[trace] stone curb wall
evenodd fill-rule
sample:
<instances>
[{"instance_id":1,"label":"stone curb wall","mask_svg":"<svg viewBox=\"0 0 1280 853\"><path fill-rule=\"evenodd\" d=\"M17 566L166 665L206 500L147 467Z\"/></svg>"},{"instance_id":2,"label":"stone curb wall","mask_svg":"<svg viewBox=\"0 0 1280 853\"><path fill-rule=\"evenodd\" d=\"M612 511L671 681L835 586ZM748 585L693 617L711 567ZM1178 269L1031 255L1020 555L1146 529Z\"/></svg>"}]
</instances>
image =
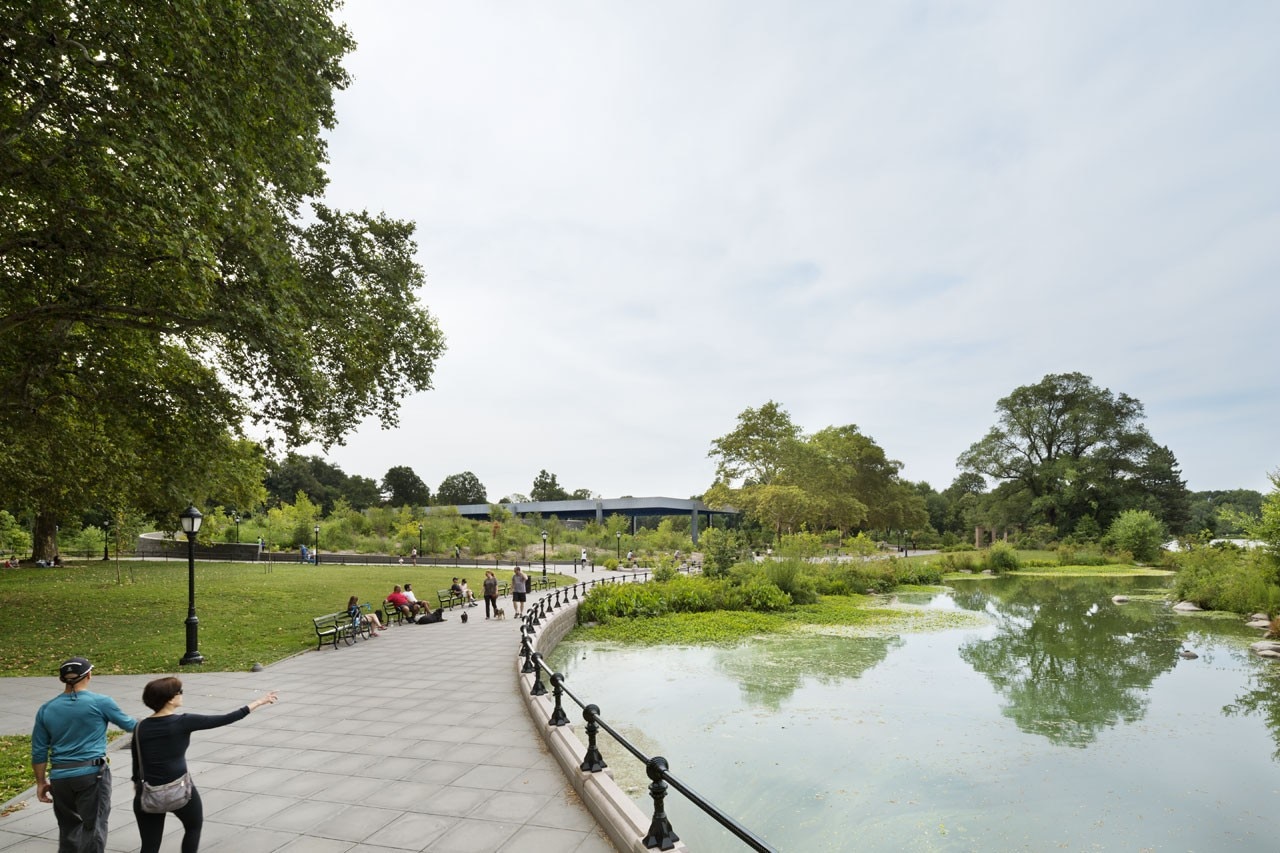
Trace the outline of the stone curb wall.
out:
<instances>
[{"instance_id":1,"label":"stone curb wall","mask_svg":"<svg viewBox=\"0 0 1280 853\"><path fill-rule=\"evenodd\" d=\"M515 669L517 684L531 718L570 783L618 850L624 853L652 853L642 843L649 830L651 820L615 782L610 767L599 773L584 772L579 768L586 755L585 735L580 739L574 730L583 725L581 710L569 699L563 707L570 718L570 725L550 726L548 722L554 710L552 687L543 676L548 692L543 696L530 695L535 675L520 673L524 659L517 654ZM550 613L542 622L532 640L532 650L547 657L576 624L578 602L572 602ZM689 853L683 842L677 842L673 849L681 853ZM589 703L590 697L581 697Z\"/></svg>"}]
</instances>

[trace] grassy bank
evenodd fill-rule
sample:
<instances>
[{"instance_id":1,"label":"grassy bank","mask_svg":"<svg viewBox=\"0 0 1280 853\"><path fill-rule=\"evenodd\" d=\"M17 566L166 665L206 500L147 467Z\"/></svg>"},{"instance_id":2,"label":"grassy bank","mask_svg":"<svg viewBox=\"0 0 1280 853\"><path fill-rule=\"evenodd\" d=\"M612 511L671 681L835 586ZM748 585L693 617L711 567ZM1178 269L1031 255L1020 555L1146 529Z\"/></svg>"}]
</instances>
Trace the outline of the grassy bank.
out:
<instances>
[{"instance_id":1,"label":"grassy bank","mask_svg":"<svg viewBox=\"0 0 1280 853\"><path fill-rule=\"evenodd\" d=\"M70 655L84 655L94 662L98 674L173 673L184 652L188 594L186 562L122 562L118 582L115 563L69 564L61 568L8 570L0 574L0 635L9 639L0 648L0 676L55 676L59 663ZM199 620L199 649L206 659L204 670L235 671L248 669L256 662L266 664L316 646L311 617L345 609L350 594L378 605L396 584L411 583L419 597L436 605L436 589L447 587L457 570L450 567L360 566L277 564L268 573L260 563L197 563L196 570L197 615ZM479 594L484 572L466 569L470 587ZM496 573L505 580L512 573L505 571Z\"/></svg>"}]
</instances>

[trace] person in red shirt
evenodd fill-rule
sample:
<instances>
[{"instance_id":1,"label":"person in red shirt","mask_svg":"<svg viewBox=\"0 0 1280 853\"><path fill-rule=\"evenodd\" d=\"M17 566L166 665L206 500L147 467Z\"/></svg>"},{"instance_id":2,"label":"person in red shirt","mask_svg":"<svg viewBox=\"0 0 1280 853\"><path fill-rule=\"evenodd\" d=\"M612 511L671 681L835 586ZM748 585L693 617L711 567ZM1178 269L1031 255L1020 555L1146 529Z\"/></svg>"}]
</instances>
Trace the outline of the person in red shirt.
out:
<instances>
[{"instance_id":1,"label":"person in red shirt","mask_svg":"<svg viewBox=\"0 0 1280 853\"><path fill-rule=\"evenodd\" d=\"M401 586L395 585L392 593L387 596L386 600L407 617L412 619L416 613L416 609L413 604L403 592Z\"/></svg>"}]
</instances>

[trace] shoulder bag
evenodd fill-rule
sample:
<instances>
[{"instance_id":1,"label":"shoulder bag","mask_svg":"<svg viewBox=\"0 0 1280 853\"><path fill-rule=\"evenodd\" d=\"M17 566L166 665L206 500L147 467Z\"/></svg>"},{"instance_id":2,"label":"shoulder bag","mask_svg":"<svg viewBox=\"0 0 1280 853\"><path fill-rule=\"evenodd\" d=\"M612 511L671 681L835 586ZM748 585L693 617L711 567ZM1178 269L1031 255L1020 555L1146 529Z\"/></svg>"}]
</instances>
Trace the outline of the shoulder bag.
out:
<instances>
[{"instance_id":1,"label":"shoulder bag","mask_svg":"<svg viewBox=\"0 0 1280 853\"><path fill-rule=\"evenodd\" d=\"M159 814L176 811L184 806L190 801L194 791L193 781L188 770L179 778L167 783L153 786L145 780L140 743L141 722L135 727L134 746L138 753L138 764L141 787L140 800L140 808L144 813Z\"/></svg>"}]
</instances>

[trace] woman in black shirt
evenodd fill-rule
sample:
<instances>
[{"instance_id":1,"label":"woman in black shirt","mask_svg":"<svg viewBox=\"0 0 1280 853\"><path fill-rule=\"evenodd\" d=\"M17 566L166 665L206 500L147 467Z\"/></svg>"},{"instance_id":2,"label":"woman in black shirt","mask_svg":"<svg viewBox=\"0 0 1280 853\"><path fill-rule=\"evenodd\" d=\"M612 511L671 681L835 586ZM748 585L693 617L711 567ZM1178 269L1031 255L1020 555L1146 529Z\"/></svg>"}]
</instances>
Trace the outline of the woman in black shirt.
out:
<instances>
[{"instance_id":1,"label":"woman in black shirt","mask_svg":"<svg viewBox=\"0 0 1280 853\"><path fill-rule=\"evenodd\" d=\"M181 680L173 676L150 681L143 690L143 703L156 713L137 724L134 732L133 777L135 788L133 807L141 838L141 853L156 853L160 849L166 815L146 813L141 810L141 779L152 785L162 784L181 778L187 771L186 754L192 732L220 727L236 722L257 708L278 701L275 690L234 711L216 716L176 713L182 707L183 693ZM197 853L203 822L202 802L197 788L185 806L173 812L185 827L181 853ZM139 751L143 757L139 767Z\"/></svg>"}]
</instances>

